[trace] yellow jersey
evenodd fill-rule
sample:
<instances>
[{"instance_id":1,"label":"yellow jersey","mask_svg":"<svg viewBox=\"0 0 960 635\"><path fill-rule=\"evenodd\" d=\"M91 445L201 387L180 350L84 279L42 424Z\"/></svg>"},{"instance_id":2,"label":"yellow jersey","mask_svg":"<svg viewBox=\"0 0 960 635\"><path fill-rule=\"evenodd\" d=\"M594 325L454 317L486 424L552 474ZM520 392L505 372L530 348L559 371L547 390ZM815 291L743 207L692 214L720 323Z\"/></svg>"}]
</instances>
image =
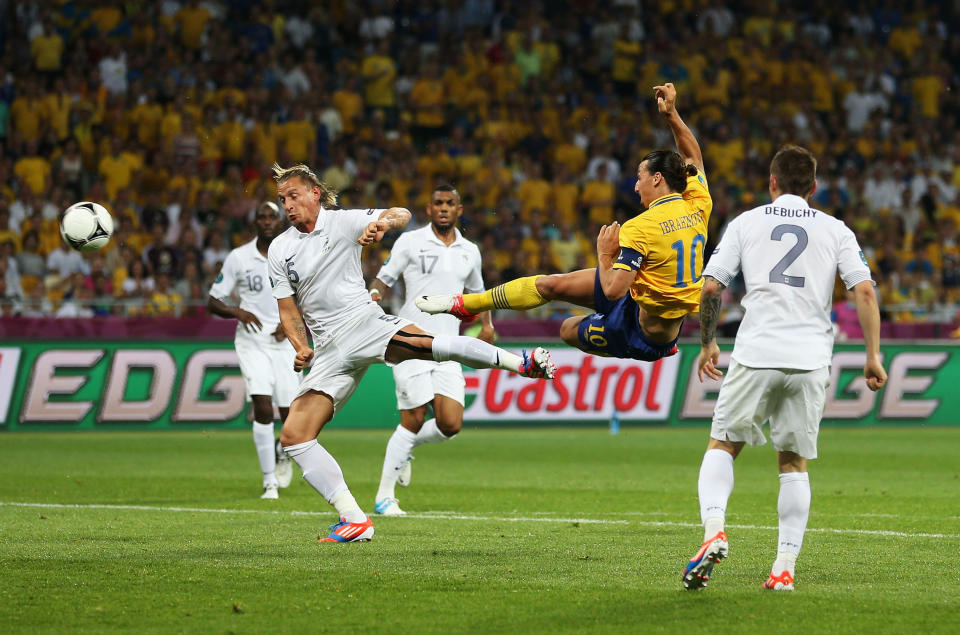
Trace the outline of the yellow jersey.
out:
<instances>
[{"instance_id":1,"label":"yellow jersey","mask_svg":"<svg viewBox=\"0 0 960 635\"><path fill-rule=\"evenodd\" d=\"M688 177L685 191L663 196L651 202L646 211L626 222L620 230L619 239L621 251L612 268L635 271L635 278L630 287L630 295L647 313L665 318L676 318L699 310L699 300L702 283L701 275L704 265L704 249L712 203L705 176L699 170L696 175Z\"/></svg>"}]
</instances>

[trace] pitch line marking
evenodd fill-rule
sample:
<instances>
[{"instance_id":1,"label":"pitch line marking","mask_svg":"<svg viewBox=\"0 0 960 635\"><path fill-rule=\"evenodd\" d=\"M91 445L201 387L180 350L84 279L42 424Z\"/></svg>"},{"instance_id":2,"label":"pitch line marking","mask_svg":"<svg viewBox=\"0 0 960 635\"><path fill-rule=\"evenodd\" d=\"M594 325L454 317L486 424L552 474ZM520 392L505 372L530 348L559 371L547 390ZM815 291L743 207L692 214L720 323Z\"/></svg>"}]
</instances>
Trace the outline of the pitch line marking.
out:
<instances>
[{"instance_id":1,"label":"pitch line marking","mask_svg":"<svg viewBox=\"0 0 960 635\"><path fill-rule=\"evenodd\" d=\"M103 504L67 504L0 501L0 507L119 510L229 514L257 514L303 516L331 516L331 511L270 510L194 508L188 507ZM427 512L423 513L408 513L405 518L432 520L459 520L521 522L570 523L613 525L625 525L634 524L640 526L696 528L703 527L698 523L671 521L652 521L612 519L530 517L464 514L452 512ZM849 534L909 538L960 539L960 534L951 534L881 530L816 527L808 527L806 532L815 533ZM743 524L729 524L728 528L752 530L777 531L778 527L774 526Z\"/></svg>"},{"instance_id":2,"label":"pitch line marking","mask_svg":"<svg viewBox=\"0 0 960 635\"><path fill-rule=\"evenodd\" d=\"M330 511L268 510L196 508L186 507L133 505L101 504L73 504L10 502L0 501L0 507L13 507L75 509L122 510L227 514L261 514L307 516L330 516L336 512ZM421 514L409 514L405 517L412 518L443 520L463 520L560 523L611 524L622 525L629 524L627 520L579 518L537 518L502 516L493 515L489 516L469 515L447 512L432 513L428 512Z\"/></svg>"}]
</instances>

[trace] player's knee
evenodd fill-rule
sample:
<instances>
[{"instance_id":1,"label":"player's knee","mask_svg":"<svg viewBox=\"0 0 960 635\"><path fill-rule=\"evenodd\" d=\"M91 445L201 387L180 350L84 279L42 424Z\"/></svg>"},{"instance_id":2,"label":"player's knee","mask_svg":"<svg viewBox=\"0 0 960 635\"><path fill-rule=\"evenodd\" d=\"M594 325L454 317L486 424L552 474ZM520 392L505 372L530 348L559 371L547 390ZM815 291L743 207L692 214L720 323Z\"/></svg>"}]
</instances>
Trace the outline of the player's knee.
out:
<instances>
[{"instance_id":1,"label":"player's knee","mask_svg":"<svg viewBox=\"0 0 960 635\"><path fill-rule=\"evenodd\" d=\"M576 346L579 342L579 325L582 320L580 317L573 317L565 319L561 326L560 335L563 341L569 345Z\"/></svg>"},{"instance_id":2,"label":"player's knee","mask_svg":"<svg viewBox=\"0 0 960 635\"><path fill-rule=\"evenodd\" d=\"M301 440L301 435L299 435L285 426L281 429L280 440L281 446L286 447L298 444L310 439Z\"/></svg>"},{"instance_id":3,"label":"player's knee","mask_svg":"<svg viewBox=\"0 0 960 635\"><path fill-rule=\"evenodd\" d=\"M807 472L807 460L803 457L796 453L791 451L778 451L778 464L780 473L803 472Z\"/></svg>"},{"instance_id":4,"label":"player's knee","mask_svg":"<svg viewBox=\"0 0 960 635\"><path fill-rule=\"evenodd\" d=\"M451 437L459 433L462 428L462 417L445 417L443 418L437 418L436 424L441 433L448 437Z\"/></svg>"},{"instance_id":5,"label":"player's knee","mask_svg":"<svg viewBox=\"0 0 960 635\"><path fill-rule=\"evenodd\" d=\"M408 430L414 433L418 432L422 427L425 421L425 413L416 408L415 410L405 411L401 411L401 425Z\"/></svg>"},{"instance_id":6,"label":"player's knee","mask_svg":"<svg viewBox=\"0 0 960 635\"><path fill-rule=\"evenodd\" d=\"M715 439L711 437L709 440L707 448L708 450L717 449L722 450L730 454L735 459L736 459L746 443L742 442L735 442Z\"/></svg>"},{"instance_id":7,"label":"player's knee","mask_svg":"<svg viewBox=\"0 0 960 635\"><path fill-rule=\"evenodd\" d=\"M261 423L271 422L273 419L273 405L269 397L261 396L260 395L252 397L254 419Z\"/></svg>"},{"instance_id":8,"label":"player's knee","mask_svg":"<svg viewBox=\"0 0 960 635\"><path fill-rule=\"evenodd\" d=\"M568 285L566 278L563 274L553 274L538 277L536 281L536 289L544 299L555 299L561 296Z\"/></svg>"}]
</instances>

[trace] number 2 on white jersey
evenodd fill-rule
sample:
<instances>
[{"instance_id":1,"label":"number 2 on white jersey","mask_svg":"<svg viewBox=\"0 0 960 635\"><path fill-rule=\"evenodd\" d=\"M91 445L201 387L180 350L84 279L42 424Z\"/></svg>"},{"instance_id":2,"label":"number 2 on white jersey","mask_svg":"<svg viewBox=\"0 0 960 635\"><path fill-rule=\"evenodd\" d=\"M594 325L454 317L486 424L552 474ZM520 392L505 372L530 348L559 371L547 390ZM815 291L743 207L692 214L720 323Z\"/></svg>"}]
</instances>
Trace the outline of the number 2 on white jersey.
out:
<instances>
[{"instance_id":1,"label":"number 2 on white jersey","mask_svg":"<svg viewBox=\"0 0 960 635\"><path fill-rule=\"evenodd\" d=\"M804 276L792 276L784 273L787 268L799 257L808 245L808 235L801 226L789 224L782 224L775 227L770 235L772 240L780 241L785 233L796 235L797 242L772 269L769 275L769 281L773 283L782 284L794 287L805 287L805 280Z\"/></svg>"}]
</instances>

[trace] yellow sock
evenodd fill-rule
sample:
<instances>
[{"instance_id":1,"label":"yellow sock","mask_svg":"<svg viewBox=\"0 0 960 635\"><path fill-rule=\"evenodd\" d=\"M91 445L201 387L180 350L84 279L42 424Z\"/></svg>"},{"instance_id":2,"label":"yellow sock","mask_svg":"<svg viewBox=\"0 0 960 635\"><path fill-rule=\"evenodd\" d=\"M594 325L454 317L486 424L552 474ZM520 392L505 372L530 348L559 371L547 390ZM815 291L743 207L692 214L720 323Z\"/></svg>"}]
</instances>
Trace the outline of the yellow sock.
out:
<instances>
[{"instance_id":1,"label":"yellow sock","mask_svg":"<svg viewBox=\"0 0 960 635\"><path fill-rule=\"evenodd\" d=\"M463 295L464 308L471 313L478 313L495 309L528 310L545 304L550 301L543 298L536 288L536 281L541 275L518 278L481 293Z\"/></svg>"}]
</instances>

